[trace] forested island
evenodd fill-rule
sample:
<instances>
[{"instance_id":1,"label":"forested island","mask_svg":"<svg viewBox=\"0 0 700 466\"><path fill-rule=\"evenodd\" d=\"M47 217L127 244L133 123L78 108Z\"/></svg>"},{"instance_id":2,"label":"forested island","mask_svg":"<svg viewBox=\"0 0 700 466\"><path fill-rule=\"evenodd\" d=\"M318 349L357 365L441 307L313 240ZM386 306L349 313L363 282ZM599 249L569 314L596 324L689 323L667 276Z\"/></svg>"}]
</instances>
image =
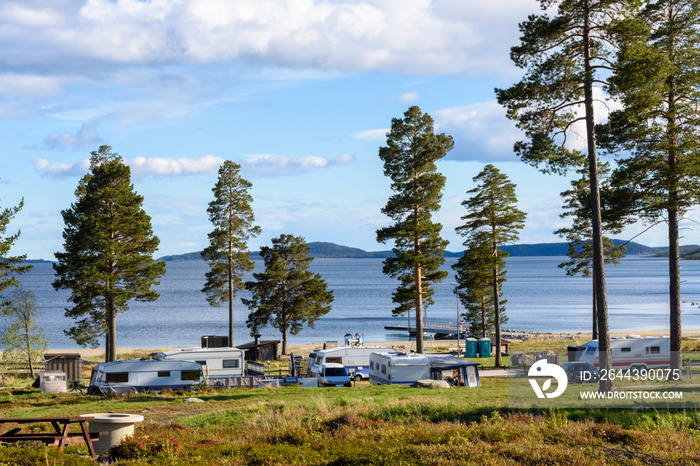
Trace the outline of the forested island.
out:
<instances>
[{"instance_id":1,"label":"forested island","mask_svg":"<svg viewBox=\"0 0 700 466\"><path fill-rule=\"evenodd\" d=\"M335 258L385 258L392 255L391 250L375 251L366 251L362 249L340 245L329 242L309 242L310 256L318 259ZM554 243L520 244L500 248L512 257L525 256L567 256L568 242L556 242ZM614 240L615 245L626 244L627 248L627 255L667 256L667 248L661 247L650 247L638 243L619 240ZM162 261L180 261L203 260L199 251L184 254L164 256L158 259ZM681 257L685 259L700 259L700 246L693 245L681 248ZM461 257L462 252L445 251L445 257ZM252 253L253 259L260 259L257 251Z\"/></svg>"}]
</instances>

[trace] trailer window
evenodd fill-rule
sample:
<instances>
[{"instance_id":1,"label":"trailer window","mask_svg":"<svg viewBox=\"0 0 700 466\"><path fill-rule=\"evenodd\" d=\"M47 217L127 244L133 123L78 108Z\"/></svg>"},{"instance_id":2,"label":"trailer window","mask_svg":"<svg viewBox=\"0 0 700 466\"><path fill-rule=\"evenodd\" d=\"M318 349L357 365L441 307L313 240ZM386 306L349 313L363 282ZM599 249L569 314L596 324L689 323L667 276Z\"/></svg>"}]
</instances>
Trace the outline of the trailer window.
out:
<instances>
[{"instance_id":1,"label":"trailer window","mask_svg":"<svg viewBox=\"0 0 700 466\"><path fill-rule=\"evenodd\" d=\"M128 373L107 373L106 376L106 382L109 383L127 383L128 381Z\"/></svg>"},{"instance_id":2,"label":"trailer window","mask_svg":"<svg viewBox=\"0 0 700 466\"><path fill-rule=\"evenodd\" d=\"M654 346L650 347L646 347L646 353L649 354L659 354L660 352L660 347L658 346Z\"/></svg>"},{"instance_id":3,"label":"trailer window","mask_svg":"<svg viewBox=\"0 0 700 466\"><path fill-rule=\"evenodd\" d=\"M382 364L381 367L381 372L382 374L386 374L386 365Z\"/></svg>"},{"instance_id":4,"label":"trailer window","mask_svg":"<svg viewBox=\"0 0 700 466\"><path fill-rule=\"evenodd\" d=\"M198 361L193 361L203 366L207 365L207 364L206 360L200 360L202 361L196 360Z\"/></svg>"},{"instance_id":5,"label":"trailer window","mask_svg":"<svg viewBox=\"0 0 700 466\"><path fill-rule=\"evenodd\" d=\"M369 366L370 370L373 370L374 369L374 365L373 361L370 360Z\"/></svg>"},{"instance_id":6,"label":"trailer window","mask_svg":"<svg viewBox=\"0 0 700 466\"><path fill-rule=\"evenodd\" d=\"M170 377L170 371L158 371L158 377Z\"/></svg>"},{"instance_id":7,"label":"trailer window","mask_svg":"<svg viewBox=\"0 0 700 466\"><path fill-rule=\"evenodd\" d=\"M631 348L629 347L622 347L621 350L621 352L631 352Z\"/></svg>"},{"instance_id":8,"label":"trailer window","mask_svg":"<svg viewBox=\"0 0 700 466\"><path fill-rule=\"evenodd\" d=\"M222 360L223 368L238 368L239 366L239 360L237 359L233 359L235 360Z\"/></svg>"},{"instance_id":9,"label":"trailer window","mask_svg":"<svg viewBox=\"0 0 700 466\"><path fill-rule=\"evenodd\" d=\"M326 363L333 363L342 364L342 357L326 357L325 360Z\"/></svg>"},{"instance_id":10,"label":"trailer window","mask_svg":"<svg viewBox=\"0 0 700 466\"><path fill-rule=\"evenodd\" d=\"M197 370L193 371L182 371L181 374L181 380L192 380L194 381L199 380L200 375L201 371Z\"/></svg>"}]
</instances>

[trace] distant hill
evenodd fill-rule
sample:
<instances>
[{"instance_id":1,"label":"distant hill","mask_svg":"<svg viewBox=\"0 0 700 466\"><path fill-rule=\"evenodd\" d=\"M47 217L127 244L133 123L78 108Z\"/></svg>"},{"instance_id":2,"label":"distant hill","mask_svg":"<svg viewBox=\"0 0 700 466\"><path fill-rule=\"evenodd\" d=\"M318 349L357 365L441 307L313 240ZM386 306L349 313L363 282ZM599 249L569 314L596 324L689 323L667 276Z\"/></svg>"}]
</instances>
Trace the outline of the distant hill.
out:
<instances>
[{"instance_id":1,"label":"distant hill","mask_svg":"<svg viewBox=\"0 0 700 466\"><path fill-rule=\"evenodd\" d=\"M392 255L391 250L377 251L367 251L357 248L349 247L327 242L309 242L310 255L315 258L384 258ZM525 256L566 256L568 248L567 242L555 243L522 244L502 247L501 249L509 253L512 257ZM665 248L655 248L646 246L633 242L628 242L627 247L627 255L652 255L662 252ZM200 252L192 252L187 254L164 256L158 259L162 261L182 261L203 260ZM445 257L461 257L462 251L457 252L445 251ZM259 259L259 252L255 252L250 256L254 259ZM615 244L621 244L626 242L620 240L614 240ZM700 257L700 247L696 247L696 252Z\"/></svg>"},{"instance_id":2,"label":"distant hill","mask_svg":"<svg viewBox=\"0 0 700 466\"><path fill-rule=\"evenodd\" d=\"M691 245L687 246L681 246L679 253L681 259L688 260L700 260L700 246L696 245ZM652 257L668 257L668 252L666 248L662 248L663 250L655 252Z\"/></svg>"}]
</instances>

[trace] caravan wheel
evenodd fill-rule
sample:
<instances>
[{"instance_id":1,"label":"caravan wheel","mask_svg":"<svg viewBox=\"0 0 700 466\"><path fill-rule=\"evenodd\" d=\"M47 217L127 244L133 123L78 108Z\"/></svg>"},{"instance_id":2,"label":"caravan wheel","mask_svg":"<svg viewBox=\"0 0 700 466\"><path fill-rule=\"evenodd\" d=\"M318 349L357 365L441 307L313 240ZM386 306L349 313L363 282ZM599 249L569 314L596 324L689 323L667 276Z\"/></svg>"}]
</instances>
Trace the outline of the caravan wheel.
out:
<instances>
[{"instance_id":1,"label":"caravan wheel","mask_svg":"<svg viewBox=\"0 0 700 466\"><path fill-rule=\"evenodd\" d=\"M355 382L361 382L363 379L361 375L360 374L356 374L354 377Z\"/></svg>"}]
</instances>

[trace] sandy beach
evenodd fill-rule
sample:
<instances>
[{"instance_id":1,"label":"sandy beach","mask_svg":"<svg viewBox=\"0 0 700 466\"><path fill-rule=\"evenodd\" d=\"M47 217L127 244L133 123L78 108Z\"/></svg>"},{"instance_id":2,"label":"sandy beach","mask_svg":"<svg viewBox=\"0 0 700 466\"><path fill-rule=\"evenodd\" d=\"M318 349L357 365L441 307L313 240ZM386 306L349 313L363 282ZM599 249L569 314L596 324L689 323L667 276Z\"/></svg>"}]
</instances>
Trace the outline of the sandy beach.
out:
<instances>
[{"instance_id":1,"label":"sandy beach","mask_svg":"<svg viewBox=\"0 0 700 466\"><path fill-rule=\"evenodd\" d=\"M590 339L591 333L539 333L504 331L504 338L521 335L529 340L573 340ZM296 355L308 356L311 351L322 349L324 341L319 343L293 344L288 345L288 350ZM383 341L381 342L365 342L365 346L387 346L396 348L401 350L410 351L415 349L415 341L399 341L389 342ZM79 353L83 358L104 355L104 349L84 349L58 349L46 351L49 353ZM652 331L619 331L611 332L611 337L623 337L629 335L652 336L660 336L669 335L669 330L656 330ZM443 348L447 347L451 348L457 346L457 340L426 340L423 341L425 350L429 352L438 347ZM117 353L121 355L136 353L163 351L177 349L182 347L172 347L168 348L120 348ZM700 337L700 329L683 329L683 337Z\"/></svg>"}]
</instances>

